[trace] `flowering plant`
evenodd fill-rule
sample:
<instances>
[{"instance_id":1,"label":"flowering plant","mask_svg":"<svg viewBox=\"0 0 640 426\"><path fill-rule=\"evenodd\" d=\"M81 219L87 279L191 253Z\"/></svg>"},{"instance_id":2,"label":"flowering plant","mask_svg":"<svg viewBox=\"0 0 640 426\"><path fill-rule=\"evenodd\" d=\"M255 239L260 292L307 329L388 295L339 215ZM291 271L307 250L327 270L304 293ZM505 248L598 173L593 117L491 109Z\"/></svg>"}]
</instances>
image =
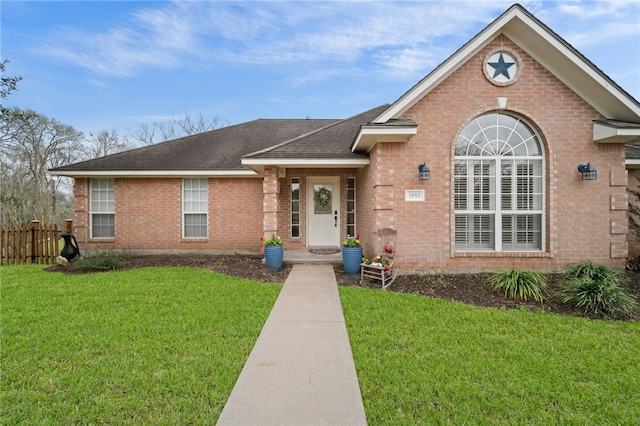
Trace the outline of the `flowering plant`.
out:
<instances>
[{"instance_id":1,"label":"flowering plant","mask_svg":"<svg viewBox=\"0 0 640 426\"><path fill-rule=\"evenodd\" d=\"M265 239L263 236L261 239L262 242L264 247L269 246L279 246L283 244L280 236L271 235L273 236Z\"/></svg>"},{"instance_id":2,"label":"flowering plant","mask_svg":"<svg viewBox=\"0 0 640 426\"><path fill-rule=\"evenodd\" d=\"M350 248L356 248L361 247L360 239L358 234L355 238L351 238L348 234L347 239L345 239L343 243L343 247Z\"/></svg>"},{"instance_id":3,"label":"flowering plant","mask_svg":"<svg viewBox=\"0 0 640 426\"><path fill-rule=\"evenodd\" d=\"M389 257L379 255L377 256L371 260L365 258L363 262L364 264L372 266L382 267L385 269L390 269L391 259L390 261Z\"/></svg>"},{"instance_id":4,"label":"flowering plant","mask_svg":"<svg viewBox=\"0 0 640 426\"><path fill-rule=\"evenodd\" d=\"M391 254L393 253L393 246L389 245L387 246L385 246L384 249L385 252Z\"/></svg>"}]
</instances>

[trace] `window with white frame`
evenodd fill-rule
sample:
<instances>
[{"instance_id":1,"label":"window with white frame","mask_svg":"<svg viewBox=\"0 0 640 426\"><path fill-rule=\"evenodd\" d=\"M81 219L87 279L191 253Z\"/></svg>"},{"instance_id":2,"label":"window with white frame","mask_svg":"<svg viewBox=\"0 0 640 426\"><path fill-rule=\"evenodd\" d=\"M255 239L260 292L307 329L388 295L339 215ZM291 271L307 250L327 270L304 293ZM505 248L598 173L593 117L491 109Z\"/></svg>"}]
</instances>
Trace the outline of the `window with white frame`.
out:
<instances>
[{"instance_id":1,"label":"window with white frame","mask_svg":"<svg viewBox=\"0 0 640 426\"><path fill-rule=\"evenodd\" d=\"M356 236L356 182L355 177L347 177L346 194L346 234L350 236Z\"/></svg>"},{"instance_id":2,"label":"window with white frame","mask_svg":"<svg viewBox=\"0 0 640 426\"><path fill-rule=\"evenodd\" d=\"M290 232L292 238L300 238L300 179L296 177L291 177L291 193L290 216Z\"/></svg>"},{"instance_id":3,"label":"window with white frame","mask_svg":"<svg viewBox=\"0 0 640 426\"><path fill-rule=\"evenodd\" d=\"M461 251L539 251L544 249L544 159L540 140L531 127L517 117L501 113L487 113L476 118L465 126L458 139L455 148L454 189L455 231L455 249Z\"/></svg>"},{"instance_id":4,"label":"window with white frame","mask_svg":"<svg viewBox=\"0 0 640 426\"><path fill-rule=\"evenodd\" d=\"M208 179L190 179L183 179L183 234L184 238L206 238L208 234Z\"/></svg>"},{"instance_id":5,"label":"window with white frame","mask_svg":"<svg viewBox=\"0 0 640 426\"><path fill-rule=\"evenodd\" d=\"M91 228L91 238L114 238L115 232L114 179L90 179L90 206Z\"/></svg>"}]
</instances>

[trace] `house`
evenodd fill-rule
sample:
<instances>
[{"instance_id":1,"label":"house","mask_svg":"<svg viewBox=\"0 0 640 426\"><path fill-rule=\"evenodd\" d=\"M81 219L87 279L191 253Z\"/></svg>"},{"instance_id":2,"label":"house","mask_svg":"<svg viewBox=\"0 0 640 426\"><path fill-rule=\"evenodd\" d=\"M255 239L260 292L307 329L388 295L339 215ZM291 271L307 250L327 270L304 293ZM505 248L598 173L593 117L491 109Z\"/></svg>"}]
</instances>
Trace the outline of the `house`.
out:
<instances>
[{"instance_id":1,"label":"house","mask_svg":"<svg viewBox=\"0 0 640 426\"><path fill-rule=\"evenodd\" d=\"M339 247L346 236L360 234L366 256L376 255L377 229L397 229L396 265L405 271L433 270L463 271L513 267L555 271L582 258L621 267L629 253L627 211L629 174L626 167L640 167L638 158L625 160L625 146L640 141L640 104L581 54L521 6L515 4L391 105L382 105L346 119L322 120L257 120L50 170L53 174L74 177L75 214L74 231L81 247L101 249L259 252L261 236L281 235L287 250L304 250L315 247ZM418 171L422 163L429 171L429 179Z\"/></svg>"}]
</instances>

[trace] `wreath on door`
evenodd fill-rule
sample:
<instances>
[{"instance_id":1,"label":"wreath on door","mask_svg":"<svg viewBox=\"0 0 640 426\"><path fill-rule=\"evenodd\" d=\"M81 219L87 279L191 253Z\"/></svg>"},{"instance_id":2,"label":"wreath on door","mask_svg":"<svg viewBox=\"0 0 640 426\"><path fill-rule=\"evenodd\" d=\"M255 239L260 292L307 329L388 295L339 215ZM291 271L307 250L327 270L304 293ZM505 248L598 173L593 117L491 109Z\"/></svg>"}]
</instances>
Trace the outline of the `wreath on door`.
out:
<instances>
[{"instance_id":1,"label":"wreath on door","mask_svg":"<svg viewBox=\"0 0 640 426\"><path fill-rule=\"evenodd\" d=\"M314 195L315 209L315 214L331 214L331 200L332 194L331 190L325 187L323 187L318 190L316 190Z\"/></svg>"}]
</instances>

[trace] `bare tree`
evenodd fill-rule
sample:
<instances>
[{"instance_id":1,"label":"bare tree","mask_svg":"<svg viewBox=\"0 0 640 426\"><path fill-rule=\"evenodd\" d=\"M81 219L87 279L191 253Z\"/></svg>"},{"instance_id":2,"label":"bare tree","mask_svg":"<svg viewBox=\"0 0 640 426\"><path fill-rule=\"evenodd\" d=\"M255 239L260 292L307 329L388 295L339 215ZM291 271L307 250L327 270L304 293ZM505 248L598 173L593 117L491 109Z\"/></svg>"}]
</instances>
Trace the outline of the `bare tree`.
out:
<instances>
[{"instance_id":1,"label":"bare tree","mask_svg":"<svg viewBox=\"0 0 640 426\"><path fill-rule=\"evenodd\" d=\"M23 77L8 77L4 76L6 64L9 62L8 59L3 59L0 63L0 72L2 75L0 82L0 99L5 100L12 92L17 90L17 84ZM0 105L0 116L3 123L11 118L16 113L22 113L22 111L7 108L3 105ZM3 125L0 129L0 144L12 136L12 132L16 132L16 129L6 127Z\"/></svg>"},{"instance_id":2,"label":"bare tree","mask_svg":"<svg viewBox=\"0 0 640 426\"><path fill-rule=\"evenodd\" d=\"M0 141L0 170L1 174L0 189L0 200L2 207L2 221L22 225L31 220L35 219L48 223L60 221L57 215L58 198L64 179L50 176L48 169L77 161L82 158L83 152L82 140L84 135L72 127L29 110L23 111L16 107L4 110L0 122L0 134L4 135Z\"/></svg>"},{"instance_id":3,"label":"bare tree","mask_svg":"<svg viewBox=\"0 0 640 426\"><path fill-rule=\"evenodd\" d=\"M210 119L205 119L201 113L194 118L188 114L185 113L184 117L179 117L173 116L172 120L165 122L154 122L150 124L142 124L136 131L130 131L130 136L143 144L148 145L163 141L175 139L216 129L230 125L228 120L216 116Z\"/></svg>"},{"instance_id":4,"label":"bare tree","mask_svg":"<svg viewBox=\"0 0 640 426\"><path fill-rule=\"evenodd\" d=\"M101 131L89 134L89 138L85 140L83 134L72 127L46 117L31 110L25 110L15 107L8 108L0 104L0 223L22 226L35 218L46 223L59 222L73 213L69 178L50 176L49 169L81 160L103 156L133 148L128 138L119 136L116 131ZM201 114L194 118L186 114L182 118L174 117L170 122L143 124L132 137L144 144L148 144L208 131L228 125L227 120L215 117L207 121ZM0 88L0 96L3 100L16 90L21 77L4 77L6 60L0 61L0 69L3 73Z\"/></svg>"},{"instance_id":5,"label":"bare tree","mask_svg":"<svg viewBox=\"0 0 640 426\"><path fill-rule=\"evenodd\" d=\"M126 135L122 137L114 130L109 131L105 130L101 130L95 134L93 133L89 133L89 137L85 143L85 148L84 152L87 159L90 159L104 156L120 152L130 149L134 147L129 141Z\"/></svg>"},{"instance_id":6,"label":"bare tree","mask_svg":"<svg viewBox=\"0 0 640 426\"><path fill-rule=\"evenodd\" d=\"M5 58L0 61L0 72L2 75L0 82L0 98L4 99L8 97L9 94L17 89L17 83L23 78L18 76L14 77L8 77L4 76L6 64L10 61ZM4 107L1 108L4 110Z\"/></svg>"}]
</instances>

